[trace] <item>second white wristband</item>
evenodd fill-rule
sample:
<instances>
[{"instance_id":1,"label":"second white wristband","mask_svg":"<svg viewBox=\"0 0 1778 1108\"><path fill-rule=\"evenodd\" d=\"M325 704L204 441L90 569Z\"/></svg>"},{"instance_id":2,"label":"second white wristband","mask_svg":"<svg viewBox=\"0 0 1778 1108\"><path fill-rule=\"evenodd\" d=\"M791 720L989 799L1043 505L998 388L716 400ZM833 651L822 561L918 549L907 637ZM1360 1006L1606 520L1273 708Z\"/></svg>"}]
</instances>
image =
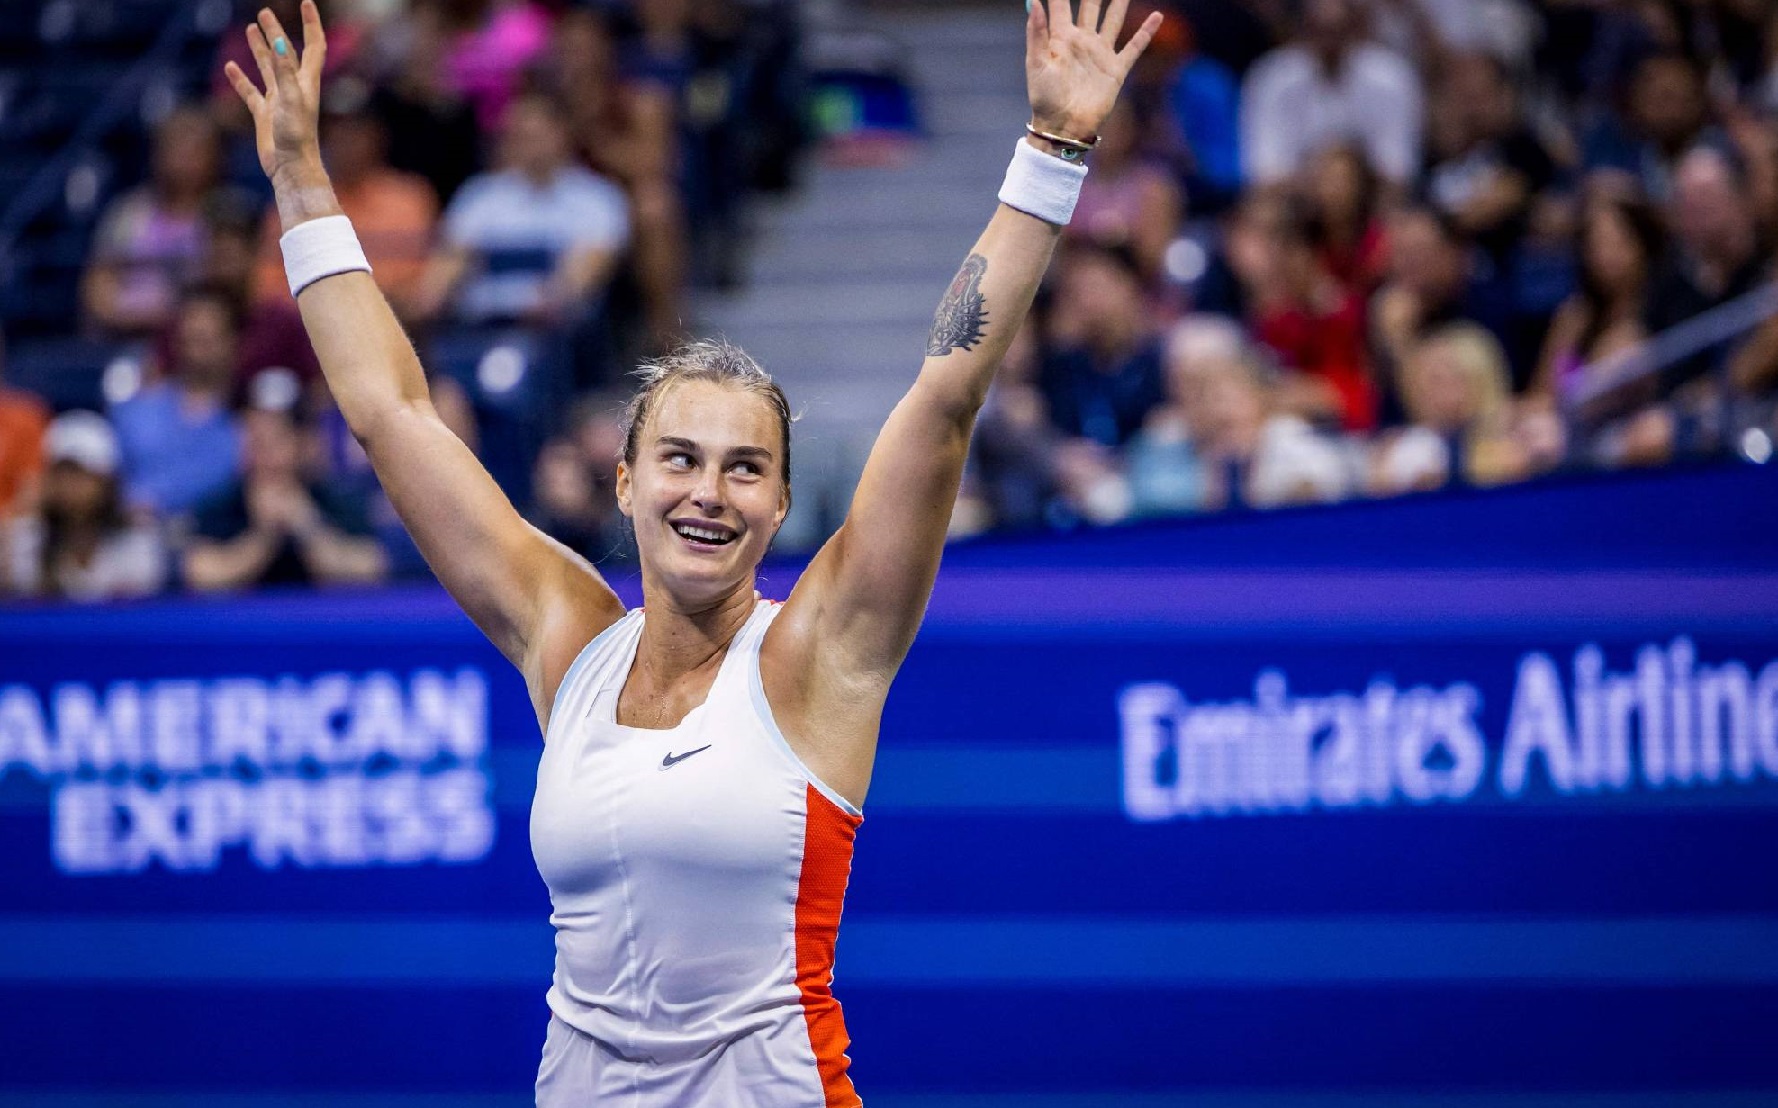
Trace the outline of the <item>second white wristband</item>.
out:
<instances>
[{"instance_id":1,"label":"second white wristband","mask_svg":"<svg viewBox=\"0 0 1778 1108\"><path fill-rule=\"evenodd\" d=\"M351 271L371 272L371 268L348 218L342 214L306 221L284 233L280 241L289 287L293 298L309 285L323 278Z\"/></svg>"},{"instance_id":2,"label":"second white wristband","mask_svg":"<svg viewBox=\"0 0 1778 1108\"><path fill-rule=\"evenodd\" d=\"M1088 170L1084 164L1071 163L1040 151L1023 139L1019 139L999 195L1000 201L1015 209L1052 224L1066 226L1072 218Z\"/></svg>"}]
</instances>

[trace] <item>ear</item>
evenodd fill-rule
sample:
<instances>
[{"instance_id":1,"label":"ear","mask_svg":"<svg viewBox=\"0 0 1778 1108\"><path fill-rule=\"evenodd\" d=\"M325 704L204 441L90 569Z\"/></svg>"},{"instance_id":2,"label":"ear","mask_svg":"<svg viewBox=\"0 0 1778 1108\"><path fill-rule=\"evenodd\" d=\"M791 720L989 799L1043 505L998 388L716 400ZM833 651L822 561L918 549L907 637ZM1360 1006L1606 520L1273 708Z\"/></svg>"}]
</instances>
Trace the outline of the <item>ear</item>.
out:
<instances>
[{"instance_id":1,"label":"ear","mask_svg":"<svg viewBox=\"0 0 1778 1108\"><path fill-rule=\"evenodd\" d=\"M624 517L633 520L633 511L631 502L632 492L632 486L630 469L626 463L620 460L616 472L615 493L620 511Z\"/></svg>"}]
</instances>

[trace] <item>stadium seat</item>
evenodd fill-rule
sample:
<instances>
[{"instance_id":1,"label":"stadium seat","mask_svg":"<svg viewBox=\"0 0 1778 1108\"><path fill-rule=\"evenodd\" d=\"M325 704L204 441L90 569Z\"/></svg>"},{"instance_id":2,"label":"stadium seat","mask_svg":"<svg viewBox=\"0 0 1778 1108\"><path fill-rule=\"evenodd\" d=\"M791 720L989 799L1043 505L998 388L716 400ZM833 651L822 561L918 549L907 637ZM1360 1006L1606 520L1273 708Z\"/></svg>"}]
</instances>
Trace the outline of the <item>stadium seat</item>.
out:
<instances>
[{"instance_id":1,"label":"stadium seat","mask_svg":"<svg viewBox=\"0 0 1778 1108\"><path fill-rule=\"evenodd\" d=\"M103 410L106 405L104 382L108 371L129 374L129 368L119 363L134 361L140 371L141 349L134 345L77 337L19 339L9 344L6 359L6 378L9 384L37 394L58 411L77 409Z\"/></svg>"}]
</instances>

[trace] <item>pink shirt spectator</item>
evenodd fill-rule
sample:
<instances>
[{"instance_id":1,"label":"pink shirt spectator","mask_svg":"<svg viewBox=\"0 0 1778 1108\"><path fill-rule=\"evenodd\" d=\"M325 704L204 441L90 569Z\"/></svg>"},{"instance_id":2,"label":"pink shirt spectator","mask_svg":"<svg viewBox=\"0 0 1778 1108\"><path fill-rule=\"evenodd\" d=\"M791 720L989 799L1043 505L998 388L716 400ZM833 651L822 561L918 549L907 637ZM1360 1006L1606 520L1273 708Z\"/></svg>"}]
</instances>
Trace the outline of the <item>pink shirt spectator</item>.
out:
<instances>
[{"instance_id":1,"label":"pink shirt spectator","mask_svg":"<svg viewBox=\"0 0 1778 1108\"><path fill-rule=\"evenodd\" d=\"M547 49L552 22L547 12L529 0L499 3L485 24L476 30L461 34L447 55L446 68L451 86L473 104L480 126L489 133L497 131L506 109L516 90L523 68Z\"/></svg>"}]
</instances>

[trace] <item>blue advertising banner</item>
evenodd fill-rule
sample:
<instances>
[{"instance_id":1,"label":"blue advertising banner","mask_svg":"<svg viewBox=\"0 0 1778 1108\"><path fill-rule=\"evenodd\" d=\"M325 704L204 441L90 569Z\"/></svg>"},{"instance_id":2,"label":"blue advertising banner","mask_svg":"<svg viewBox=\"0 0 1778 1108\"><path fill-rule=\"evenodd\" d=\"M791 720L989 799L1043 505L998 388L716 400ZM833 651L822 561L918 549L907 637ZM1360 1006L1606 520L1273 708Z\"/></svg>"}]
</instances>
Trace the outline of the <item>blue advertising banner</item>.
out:
<instances>
[{"instance_id":1,"label":"blue advertising banner","mask_svg":"<svg viewBox=\"0 0 1778 1108\"><path fill-rule=\"evenodd\" d=\"M1592 540L1611 554L1588 567L1578 546L1540 566L1534 528L1550 490L1419 503L1479 534L1518 533L1523 557L1410 558L1411 527L1377 564L1327 555L1377 541L1367 510L1139 528L1107 535L983 544L954 552L891 699L841 932L835 992L847 1009L856 1082L870 1105L1278 1104L1489 1103L1772 1103L1778 1096L1778 644L1778 553L1738 548L1778 500L1749 505L1746 470L1681 476L1702 539L1691 567L1664 531L1638 557L1634 514ZM547 897L530 859L526 822L541 740L521 681L441 594L422 590L0 613L0 1104L524 1104L542 1041L552 952ZM1628 505L1661 493L1629 482L1593 495ZM760 588L784 596L797 567L776 566ZM1304 545L1295 561L1277 553L1281 533ZM1275 555L1234 566L1243 543Z\"/></svg>"}]
</instances>

